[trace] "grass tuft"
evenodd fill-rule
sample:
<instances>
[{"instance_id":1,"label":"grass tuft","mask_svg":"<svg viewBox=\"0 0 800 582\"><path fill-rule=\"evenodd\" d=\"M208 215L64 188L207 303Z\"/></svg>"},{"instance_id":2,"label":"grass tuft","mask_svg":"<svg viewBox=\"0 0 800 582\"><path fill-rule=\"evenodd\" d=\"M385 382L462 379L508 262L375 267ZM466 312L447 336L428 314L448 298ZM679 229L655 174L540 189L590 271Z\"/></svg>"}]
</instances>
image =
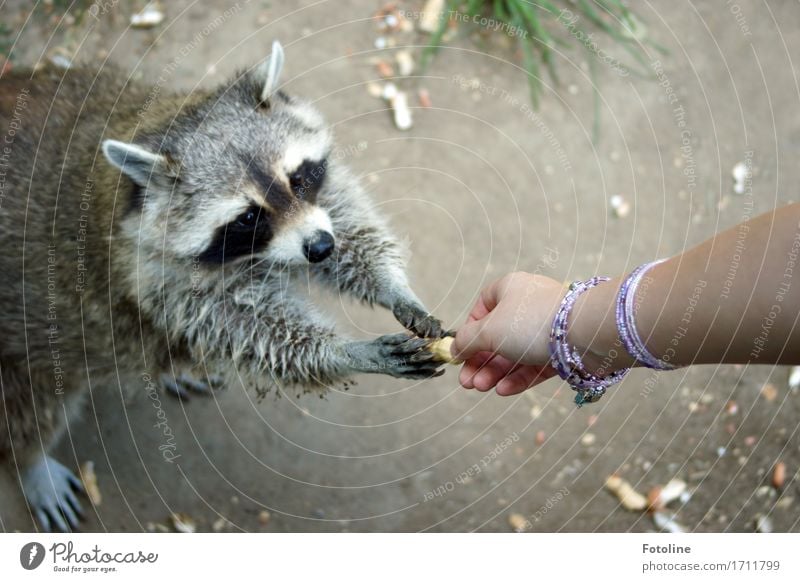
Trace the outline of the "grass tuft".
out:
<instances>
[{"instance_id":1,"label":"grass tuft","mask_svg":"<svg viewBox=\"0 0 800 582\"><path fill-rule=\"evenodd\" d=\"M448 0L438 26L422 56L422 67L426 67L441 46L452 21L480 28L480 23L491 22L493 30L516 38L522 57L523 66L527 72L531 99L535 108L539 104L542 88L542 67L557 86L559 82L554 55L555 46L566 48L577 45L590 54L590 73L596 93L595 77L602 54L607 63L610 57L615 68L628 74L649 77L645 46L662 53L666 51L648 38L646 26L622 0ZM637 64L627 65L599 50L595 34L599 32L622 48Z\"/></svg>"}]
</instances>

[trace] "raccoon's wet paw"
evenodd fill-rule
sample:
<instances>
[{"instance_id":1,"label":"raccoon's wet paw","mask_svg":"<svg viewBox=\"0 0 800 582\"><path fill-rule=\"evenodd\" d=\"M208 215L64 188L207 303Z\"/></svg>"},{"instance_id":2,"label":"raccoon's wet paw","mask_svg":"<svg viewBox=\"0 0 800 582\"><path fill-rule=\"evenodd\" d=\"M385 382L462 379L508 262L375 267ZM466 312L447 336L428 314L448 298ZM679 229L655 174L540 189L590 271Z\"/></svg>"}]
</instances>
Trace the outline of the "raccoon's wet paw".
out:
<instances>
[{"instance_id":1,"label":"raccoon's wet paw","mask_svg":"<svg viewBox=\"0 0 800 582\"><path fill-rule=\"evenodd\" d=\"M78 530L80 520L84 517L83 510L75 494L77 492L83 493L84 489L79 479L68 469L50 457L44 456L35 464L29 467L22 478L22 488L29 505L41 527L47 532L56 531L66 532Z\"/></svg>"},{"instance_id":2,"label":"raccoon's wet paw","mask_svg":"<svg viewBox=\"0 0 800 582\"><path fill-rule=\"evenodd\" d=\"M422 307L416 304L405 302L397 302L392 310L394 316L405 328L422 338L441 338L446 332L443 328L441 321L425 311Z\"/></svg>"},{"instance_id":3,"label":"raccoon's wet paw","mask_svg":"<svg viewBox=\"0 0 800 582\"><path fill-rule=\"evenodd\" d=\"M217 376L211 376L205 381L199 380L187 373L183 373L176 378L169 374L161 374L161 383L167 393L181 400L188 401L191 393L207 396L211 395L212 391L221 387L223 383L222 379Z\"/></svg>"},{"instance_id":4,"label":"raccoon's wet paw","mask_svg":"<svg viewBox=\"0 0 800 582\"><path fill-rule=\"evenodd\" d=\"M354 349L351 353L359 360L355 367L360 371L370 373L380 373L399 378L414 379L424 379L442 375L445 371L439 369L442 365L427 348L429 341L425 339L414 337L402 333L382 336L371 342L360 342L354 345Z\"/></svg>"}]
</instances>

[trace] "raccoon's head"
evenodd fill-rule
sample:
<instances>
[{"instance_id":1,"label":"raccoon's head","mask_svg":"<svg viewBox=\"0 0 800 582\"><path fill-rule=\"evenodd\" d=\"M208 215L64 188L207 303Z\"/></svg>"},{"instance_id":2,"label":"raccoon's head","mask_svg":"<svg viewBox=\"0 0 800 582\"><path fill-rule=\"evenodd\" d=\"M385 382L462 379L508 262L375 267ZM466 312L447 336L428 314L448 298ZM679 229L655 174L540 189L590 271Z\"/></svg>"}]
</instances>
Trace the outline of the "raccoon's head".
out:
<instances>
[{"instance_id":1,"label":"raccoon's head","mask_svg":"<svg viewBox=\"0 0 800 582\"><path fill-rule=\"evenodd\" d=\"M260 66L242 74L201 99L181 106L179 112L160 122L160 128L139 133L131 144L108 139L102 144L105 157L133 182L133 194L125 224L134 229L139 245L156 246L159 253L180 260L197 260L210 266L228 264L252 258L282 264L318 262L328 258L335 246L333 227L327 211L318 204L318 196L326 187L326 168L331 145L331 132L315 108L276 89L283 62L283 49L275 41L271 56Z\"/></svg>"}]
</instances>

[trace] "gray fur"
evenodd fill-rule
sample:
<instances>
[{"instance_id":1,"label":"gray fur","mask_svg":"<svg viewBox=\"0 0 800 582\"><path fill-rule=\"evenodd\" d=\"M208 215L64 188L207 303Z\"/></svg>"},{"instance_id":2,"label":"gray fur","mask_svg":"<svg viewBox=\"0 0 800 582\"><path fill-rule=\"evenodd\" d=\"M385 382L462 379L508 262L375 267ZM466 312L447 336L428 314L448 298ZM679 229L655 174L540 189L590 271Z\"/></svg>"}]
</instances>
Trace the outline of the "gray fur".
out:
<instances>
[{"instance_id":1,"label":"gray fur","mask_svg":"<svg viewBox=\"0 0 800 582\"><path fill-rule=\"evenodd\" d=\"M8 283L0 287L0 316L5 333L0 340L0 378L4 408L0 418L0 456L21 474L32 513L40 516L69 502L70 479L62 477L43 495L40 485L43 468L56 467L44 456L73 414L73 404L88 386L142 385L142 378L159 378L163 372L175 380L194 367L219 371L228 383L241 382L263 392L275 386L323 388L360 372L411 378L433 377L439 367L426 354L424 342L401 333L363 342L345 338L295 290L296 274L309 271L319 283L369 304L389 308L403 325L420 336L439 337L443 330L409 288L404 267L404 253L357 181L333 159L314 203L299 198L269 216L276 235L262 252L218 266L197 262L211 243L216 229L270 187L252 180L256 166L284 185L293 165L331 149L330 131L318 113L306 103L275 90L283 52L278 45L268 65L245 72L218 89L190 94L165 94L133 82L109 68L99 72L84 69L19 71L0 77L0 127L12 141L1 145L0 266ZM300 262L279 245L309 221L317 228L331 228L336 247L329 259L313 264ZM65 523L51 515L45 524L61 528Z\"/></svg>"}]
</instances>

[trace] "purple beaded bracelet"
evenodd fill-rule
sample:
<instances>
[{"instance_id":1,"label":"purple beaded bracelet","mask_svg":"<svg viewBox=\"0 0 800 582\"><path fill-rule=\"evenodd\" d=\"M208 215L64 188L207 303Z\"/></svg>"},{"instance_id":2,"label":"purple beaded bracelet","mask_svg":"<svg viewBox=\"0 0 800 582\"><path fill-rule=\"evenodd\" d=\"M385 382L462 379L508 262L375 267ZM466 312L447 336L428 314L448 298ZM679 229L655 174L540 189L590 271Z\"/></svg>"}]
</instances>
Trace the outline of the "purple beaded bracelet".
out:
<instances>
[{"instance_id":1,"label":"purple beaded bracelet","mask_svg":"<svg viewBox=\"0 0 800 582\"><path fill-rule=\"evenodd\" d=\"M551 357L550 362L560 377L565 380L576 393L575 402L579 407L586 403L594 402L600 399L608 387L622 380L629 369L623 369L602 377L596 376L587 371L578 352L574 347L570 348L566 340L569 315L575 302L581 293L610 279L606 277L594 277L584 282L576 281L571 284L557 311L551 329L549 347Z\"/></svg>"},{"instance_id":2,"label":"purple beaded bracelet","mask_svg":"<svg viewBox=\"0 0 800 582\"><path fill-rule=\"evenodd\" d=\"M675 366L657 358L648 351L638 332L635 322L636 308L635 298L638 287L647 272L653 267L663 262L665 259L644 264L635 269L625 280L621 286L617 297L616 308L616 321L621 342L634 360L651 369L664 370L675 370Z\"/></svg>"}]
</instances>

